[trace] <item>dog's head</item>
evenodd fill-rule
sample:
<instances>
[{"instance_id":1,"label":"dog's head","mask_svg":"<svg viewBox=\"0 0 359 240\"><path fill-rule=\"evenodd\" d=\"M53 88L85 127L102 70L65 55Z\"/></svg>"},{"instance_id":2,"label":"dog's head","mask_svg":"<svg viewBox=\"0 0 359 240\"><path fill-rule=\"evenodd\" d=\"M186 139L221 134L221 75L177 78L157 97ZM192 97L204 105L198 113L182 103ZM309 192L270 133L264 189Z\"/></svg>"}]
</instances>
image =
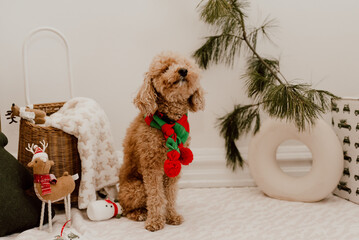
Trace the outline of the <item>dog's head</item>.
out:
<instances>
[{"instance_id":1,"label":"dog's head","mask_svg":"<svg viewBox=\"0 0 359 240\"><path fill-rule=\"evenodd\" d=\"M160 96L168 102L183 102L187 101L189 110L193 112L204 109L204 92L200 85L199 78L199 68L194 62L179 55L171 52L166 52L160 54L154 58L145 77L144 82L137 95L134 101L135 105L145 114L151 114L155 113L158 107L157 102L158 97Z\"/></svg>"}]
</instances>

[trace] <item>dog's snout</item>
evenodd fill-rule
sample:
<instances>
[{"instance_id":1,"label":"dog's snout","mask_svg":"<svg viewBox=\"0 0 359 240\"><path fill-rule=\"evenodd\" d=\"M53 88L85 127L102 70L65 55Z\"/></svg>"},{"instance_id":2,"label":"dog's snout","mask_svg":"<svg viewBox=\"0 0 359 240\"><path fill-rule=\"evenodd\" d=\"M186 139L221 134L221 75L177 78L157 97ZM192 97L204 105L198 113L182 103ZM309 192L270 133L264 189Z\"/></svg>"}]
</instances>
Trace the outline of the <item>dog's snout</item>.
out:
<instances>
[{"instance_id":1,"label":"dog's snout","mask_svg":"<svg viewBox=\"0 0 359 240\"><path fill-rule=\"evenodd\" d=\"M182 68L178 70L178 72L182 77L186 77L188 72L187 69Z\"/></svg>"}]
</instances>

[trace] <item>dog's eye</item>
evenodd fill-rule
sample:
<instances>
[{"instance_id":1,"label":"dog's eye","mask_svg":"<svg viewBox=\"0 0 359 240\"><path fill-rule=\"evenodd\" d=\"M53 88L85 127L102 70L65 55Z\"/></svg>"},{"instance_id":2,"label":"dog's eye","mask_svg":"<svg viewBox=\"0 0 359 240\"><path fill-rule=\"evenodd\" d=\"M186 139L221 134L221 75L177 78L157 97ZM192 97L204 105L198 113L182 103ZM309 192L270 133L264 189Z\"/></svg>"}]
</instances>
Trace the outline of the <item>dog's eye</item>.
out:
<instances>
[{"instance_id":1,"label":"dog's eye","mask_svg":"<svg viewBox=\"0 0 359 240\"><path fill-rule=\"evenodd\" d=\"M170 68L168 66L161 72L164 73Z\"/></svg>"}]
</instances>

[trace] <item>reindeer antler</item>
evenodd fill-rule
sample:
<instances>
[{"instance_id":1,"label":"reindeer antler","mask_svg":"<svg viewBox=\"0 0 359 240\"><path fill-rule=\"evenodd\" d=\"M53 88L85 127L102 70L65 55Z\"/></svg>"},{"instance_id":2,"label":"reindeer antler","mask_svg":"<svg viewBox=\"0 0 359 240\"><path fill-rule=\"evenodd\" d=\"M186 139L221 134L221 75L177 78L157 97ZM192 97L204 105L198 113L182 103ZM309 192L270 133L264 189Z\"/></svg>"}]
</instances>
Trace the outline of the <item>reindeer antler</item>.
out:
<instances>
[{"instance_id":1,"label":"reindeer antler","mask_svg":"<svg viewBox=\"0 0 359 240\"><path fill-rule=\"evenodd\" d=\"M45 152L45 150L48 146L48 143L45 142L45 140L44 140L40 141L40 142L43 147L42 148L43 152Z\"/></svg>"},{"instance_id":2,"label":"reindeer antler","mask_svg":"<svg viewBox=\"0 0 359 240\"><path fill-rule=\"evenodd\" d=\"M9 109L5 115L6 116L8 116L7 119L11 119L12 120L8 123L11 124L14 122L17 123L17 121L15 119L16 115L15 117L13 109L15 106L15 104L13 103L10 111Z\"/></svg>"},{"instance_id":3,"label":"reindeer antler","mask_svg":"<svg viewBox=\"0 0 359 240\"><path fill-rule=\"evenodd\" d=\"M29 142L28 144L28 147L25 148L26 150L34 154L35 153L33 149L34 149L34 144L33 142L31 146Z\"/></svg>"}]
</instances>

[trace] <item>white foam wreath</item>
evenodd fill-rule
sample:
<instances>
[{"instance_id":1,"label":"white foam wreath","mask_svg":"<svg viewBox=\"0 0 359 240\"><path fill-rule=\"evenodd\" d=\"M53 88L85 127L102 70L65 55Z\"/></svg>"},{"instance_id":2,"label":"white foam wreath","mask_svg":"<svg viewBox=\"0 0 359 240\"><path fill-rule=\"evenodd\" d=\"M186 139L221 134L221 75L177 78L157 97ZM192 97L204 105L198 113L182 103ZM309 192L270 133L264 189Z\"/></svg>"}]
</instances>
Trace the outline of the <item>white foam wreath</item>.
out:
<instances>
[{"instance_id":1,"label":"white foam wreath","mask_svg":"<svg viewBox=\"0 0 359 240\"><path fill-rule=\"evenodd\" d=\"M334 189L338 183L343 171L343 154L341 145L337 137L331 127L321 119L317 121L313 128L306 131L298 132L297 128L292 124L277 120L269 119L262 126L260 130L251 140L248 157L249 166L251 174L259 188L266 194L271 197L280 199L293 201L312 202L321 200L329 195ZM301 177L289 176L281 170L276 159L276 152L279 145L283 142L292 139L302 142L309 148L312 153L312 167L310 172Z\"/></svg>"}]
</instances>

